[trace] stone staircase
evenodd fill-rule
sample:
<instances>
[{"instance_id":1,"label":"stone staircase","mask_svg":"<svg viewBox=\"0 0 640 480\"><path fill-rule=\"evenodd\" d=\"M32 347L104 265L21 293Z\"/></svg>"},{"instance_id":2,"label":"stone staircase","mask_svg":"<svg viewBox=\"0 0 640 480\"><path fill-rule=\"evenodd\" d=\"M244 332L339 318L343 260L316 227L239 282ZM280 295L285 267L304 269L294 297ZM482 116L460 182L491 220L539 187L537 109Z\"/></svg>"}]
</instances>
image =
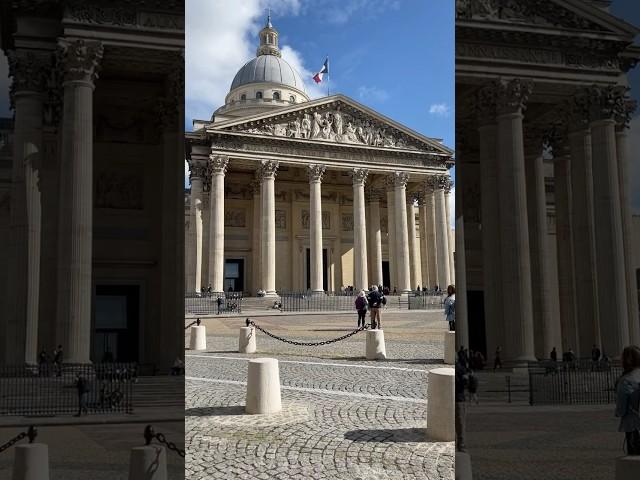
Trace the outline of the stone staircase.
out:
<instances>
[{"instance_id":1,"label":"stone staircase","mask_svg":"<svg viewBox=\"0 0 640 480\"><path fill-rule=\"evenodd\" d=\"M146 376L138 377L138 382L134 385L133 392L133 407L135 412L140 412L147 408L155 408L180 407L184 408L185 401L184 394L184 376L179 376L159 375L157 376Z\"/></svg>"},{"instance_id":2,"label":"stone staircase","mask_svg":"<svg viewBox=\"0 0 640 480\"><path fill-rule=\"evenodd\" d=\"M508 369L488 370L476 371L475 374L479 380L478 397L481 404L495 403L529 404L529 379L528 374L518 372ZM510 402L509 403L509 390L510 392Z\"/></svg>"},{"instance_id":3,"label":"stone staircase","mask_svg":"<svg viewBox=\"0 0 640 480\"><path fill-rule=\"evenodd\" d=\"M242 311L245 312L268 311L273 311L273 306L275 301L281 299L278 297L244 297L242 300Z\"/></svg>"}]
</instances>

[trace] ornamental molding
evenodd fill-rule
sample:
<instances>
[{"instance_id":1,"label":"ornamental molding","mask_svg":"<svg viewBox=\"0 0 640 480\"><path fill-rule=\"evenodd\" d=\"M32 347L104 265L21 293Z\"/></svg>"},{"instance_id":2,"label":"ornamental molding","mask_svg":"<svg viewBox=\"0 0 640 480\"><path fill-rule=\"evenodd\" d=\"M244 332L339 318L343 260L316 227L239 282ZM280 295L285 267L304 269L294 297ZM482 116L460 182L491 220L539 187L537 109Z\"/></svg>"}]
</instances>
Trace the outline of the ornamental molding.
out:
<instances>
[{"instance_id":1,"label":"ornamental molding","mask_svg":"<svg viewBox=\"0 0 640 480\"><path fill-rule=\"evenodd\" d=\"M259 174L261 179L265 179L276 178L277 170L279 166L279 162L275 161L267 160L262 160L259 169Z\"/></svg>"},{"instance_id":2,"label":"ornamental molding","mask_svg":"<svg viewBox=\"0 0 640 480\"><path fill-rule=\"evenodd\" d=\"M210 174L220 175L224 175L227 170L229 162L228 156L211 154L209 157L209 166Z\"/></svg>"},{"instance_id":3,"label":"ornamental molding","mask_svg":"<svg viewBox=\"0 0 640 480\"><path fill-rule=\"evenodd\" d=\"M64 21L83 24L128 27L133 27L141 29L184 31L185 27L183 3L171 0L167 1L157 0L147 0L143 3L145 10L136 7L132 2L114 0L108 4L93 2L88 2L84 0L67 0L64 15ZM156 9L164 11L152 11Z\"/></svg>"},{"instance_id":4,"label":"ornamental molding","mask_svg":"<svg viewBox=\"0 0 640 480\"><path fill-rule=\"evenodd\" d=\"M525 110L527 100L533 89L533 82L528 80L524 80L517 78L507 80L499 79L494 82L497 94L496 98L498 114L504 114L520 112Z\"/></svg>"},{"instance_id":5,"label":"ornamental molding","mask_svg":"<svg viewBox=\"0 0 640 480\"><path fill-rule=\"evenodd\" d=\"M307 172L309 179L310 183L321 182L322 178L326 170L326 166L319 164L311 164L313 165L308 165Z\"/></svg>"},{"instance_id":6,"label":"ornamental molding","mask_svg":"<svg viewBox=\"0 0 640 480\"><path fill-rule=\"evenodd\" d=\"M409 179L409 175L405 172L394 172L391 176L391 177L393 181L394 187L400 187L405 188L408 183Z\"/></svg>"},{"instance_id":7,"label":"ornamental molding","mask_svg":"<svg viewBox=\"0 0 640 480\"><path fill-rule=\"evenodd\" d=\"M618 85L620 86L592 86L588 88L586 92L590 99L589 117L591 121L612 119L626 124L630 119L630 114L633 112L628 110L630 98L628 97L629 87Z\"/></svg>"},{"instance_id":8,"label":"ornamental molding","mask_svg":"<svg viewBox=\"0 0 640 480\"><path fill-rule=\"evenodd\" d=\"M101 42L97 41L88 41L81 39L75 40L62 40L59 42L58 57L58 63L62 69L65 82L74 81L83 81L93 83L98 77L98 70L103 54L103 47Z\"/></svg>"},{"instance_id":9,"label":"ornamental molding","mask_svg":"<svg viewBox=\"0 0 640 480\"><path fill-rule=\"evenodd\" d=\"M51 54L43 52L37 52L21 50L8 50L7 57L9 69L9 76L12 80L10 93L12 97L21 92L27 91L44 93L46 88L49 75L52 69L52 61Z\"/></svg>"},{"instance_id":10,"label":"ornamental molding","mask_svg":"<svg viewBox=\"0 0 640 480\"><path fill-rule=\"evenodd\" d=\"M350 171L353 181L353 185L365 185L368 174L368 170L366 169L354 168Z\"/></svg>"},{"instance_id":11,"label":"ornamental molding","mask_svg":"<svg viewBox=\"0 0 640 480\"><path fill-rule=\"evenodd\" d=\"M311 215L309 210L303 209L301 212L301 222L303 229L310 229L310 219ZM330 215L330 211L322 211L321 217L322 229L325 230L330 230L331 228Z\"/></svg>"}]
</instances>

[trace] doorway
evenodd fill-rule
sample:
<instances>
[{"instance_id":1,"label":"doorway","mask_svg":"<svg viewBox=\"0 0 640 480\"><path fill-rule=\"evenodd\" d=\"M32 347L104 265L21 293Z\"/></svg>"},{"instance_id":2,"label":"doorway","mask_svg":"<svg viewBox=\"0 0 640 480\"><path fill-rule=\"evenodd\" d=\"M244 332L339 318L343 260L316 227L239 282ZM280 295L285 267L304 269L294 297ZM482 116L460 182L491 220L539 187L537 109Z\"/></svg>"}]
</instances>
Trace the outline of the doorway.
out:
<instances>
[{"instance_id":1,"label":"doorway","mask_svg":"<svg viewBox=\"0 0 640 480\"><path fill-rule=\"evenodd\" d=\"M234 292L244 292L244 259L228 259L225 261L224 276L224 291L227 292L231 291Z\"/></svg>"},{"instance_id":2,"label":"doorway","mask_svg":"<svg viewBox=\"0 0 640 480\"><path fill-rule=\"evenodd\" d=\"M97 285L95 290L94 313L94 332L92 362L108 361L123 362L139 362L140 286L136 285Z\"/></svg>"},{"instance_id":3,"label":"doorway","mask_svg":"<svg viewBox=\"0 0 640 480\"><path fill-rule=\"evenodd\" d=\"M383 284L383 287L390 287L391 290L390 281L390 272L389 261L382 261Z\"/></svg>"},{"instance_id":4,"label":"doorway","mask_svg":"<svg viewBox=\"0 0 640 480\"><path fill-rule=\"evenodd\" d=\"M323 248L322 253L322 269L323 287L322 287L325 292L328 291L328 253L326 248ZM310 267L311 263L310 252L310 248L306 248L306 258L305 262L306 268L306 288L307 290L311 289L311 283L310 279L311 275L311 271Z\"/></svg>"}]
</instances>

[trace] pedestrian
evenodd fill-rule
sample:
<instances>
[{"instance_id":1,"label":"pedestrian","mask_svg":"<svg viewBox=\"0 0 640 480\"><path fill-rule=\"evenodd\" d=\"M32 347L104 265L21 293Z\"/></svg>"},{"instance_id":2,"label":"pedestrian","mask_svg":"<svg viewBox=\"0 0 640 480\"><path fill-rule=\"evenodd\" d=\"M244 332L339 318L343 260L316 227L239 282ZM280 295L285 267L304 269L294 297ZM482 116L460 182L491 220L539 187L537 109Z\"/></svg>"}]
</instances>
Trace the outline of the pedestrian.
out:
<instances>
[{"instance_id":1,"label":"pedestrian","mask_svg":"<svg viewBox=\"0 0 640 480\"><path fill-rule=\"evenodd\" d=\"M616 417L620 417L620 422L618 431L625 433L626 450L628 455L640 455L640 347L633 345L625 348L622 353L622 361L623 373L616 383L616 406L615 413Z\"/></svg>"},{"instance_id":2,"label":"pedestrian","mask_svg":"<svg viewBox=\"0 0 640 480\"><path fill-rule=\"evenodd\" d=\"M77 415L78 417L82 415L82 413L87 414L88 412L87 405L87 401L88 392L90 391L88 383L86 379L78 373L76 376L76 388L78 395L78 406L79 410Z\"/></svg>"},{"instance_id":3,"label":"pedestrian","mask_svg":"<svg viewBox=\"0 0 640 480\"><path fill-rule=\"evenodd\" d=\"M220 295L219 297L218 295L217 300L217 306L218 314L221 314L222 312L222 307L223 301Z\"/></svg>"},{"instance_id":4,"label":"pedestrian","mask_svg":"<svg viewBox=\"0 0 640 480\"><path fill-rule=\"evenodd\" d=\"M447 287L447 297L443 300L444 305L444 309L445 317L449 324L449 331L455 331L455 288L452 284Z\"/></svg>"},{"instance_id":5,"label":"pedestrian","mask_svg":"<svg viewBox=\"0 0 640 480\"><path fill-rule=\"evenodd\" d=\"M379 291L377 286L374 285L369 295L368 302L371 312L371 325L372 329L381 329L381 325L380 308L386 304L386 299L383 294Z\"/></svg>"},{"instance_id":6,"label":"pedestrian","mask_svg":"<svg viewBox=\"0 0 640 480\"><path fill-rule=\"evenodd\" d=\"M466 402L465 389L467 385L468 378L467 373L467 365L462 361L459 358L455 366L455 419L456 441L456 451L462 452L466 451L465 441L466 433Z\"/></svg>"},{"instance_id":7,"label":"pedestrian","mask_svg":"<svg viewBox=\"0 0 640 480\"><path fill-rule=\"evenodd\" d=\"M212 291L212 286L210 283L207 288L207 292L209 296L211 295Z\"/></svg>"},{"instance_id":8,"label":"pedestrian","mask_svg":"<svg viewBox=\"0 0 640 480\"><path fill-rule=\"evenodd\" d=\"M552 349L552 350L550 353L550 357L553 362L557 362L557 351L555 345Z\"/></svg>"},{"instance_id":9,"label":"pedestrian","mask_svg":"<svg viewBox=\"0 0 640 480\"><path fill-rule=\"evenodd\" d=\"M502 368L501 355L501 348L499 345L496 349L495 353L494 362L494 371L498 368Z\"/></svg>"},{"instance_id":10,"label":"pedestrian","mask_svg":"<svg viewBox=\"0 0 640 480\"><path fill-rule=\"evenodd\" d=\"M48 361L48 355L44 347L43 347L40 352L38 358L38 370L40 375L46 375L47 373Z\"/></svg>"},{"instance_id":11,"label":"pedestrian","mask_svg":"<svg viewBox=\"0 0 640 480\"><path fill-rule=\"evenodd\" d=\"M599 348L598 348L596 344L594 344L591 351L591 357L592 363L591 370L594 371L597 367L600 361L601 356L601 352Z\"/></svg>"},{"instance_id":12,"label":"pedestrian","mask_svg":"<svg viewBox=\"0 0 640 480\"><path fill-rule=\"evenodd\" d=\"M357 311L358 315L358 322L357 327L360 328L361 326L364 327L366 320L367 307L368 303L364 290L361 290L356 298L355 303L355 307Z\"/></svg>"},{"instance_id":13,"label":"pedestrian","mask_svg":"<svg viewBox=\"0 0 640 480\"><path fill-rule=\"evenodd\" d=\"M54 372L55 370L57 376L61 376L63 357L63 350L62 345L59 345L54 349L53 354L53 358Z\"/></svg>"}]
</instances>

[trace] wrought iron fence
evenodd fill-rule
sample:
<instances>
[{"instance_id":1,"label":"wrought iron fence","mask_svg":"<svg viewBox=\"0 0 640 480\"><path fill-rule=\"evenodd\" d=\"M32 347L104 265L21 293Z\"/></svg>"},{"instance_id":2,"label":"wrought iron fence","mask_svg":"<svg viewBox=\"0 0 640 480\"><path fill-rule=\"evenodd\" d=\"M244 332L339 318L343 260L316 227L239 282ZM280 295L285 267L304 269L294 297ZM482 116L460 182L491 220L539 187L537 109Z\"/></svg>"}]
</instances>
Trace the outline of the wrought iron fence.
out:
<instances>
[{"instance_id":1,"label":"wrought iron fence","mask_svg":"<svg viewBox=\"0 0 640 480\"><path fill-rule=\"evenodd\" d=\"M528 368L529 376L530 404L605 404L615 402L615 388L617 380L622 375L622 368L620 364L606 361L594 362L590 360L579 359L571 362L557 362L549 361L530 363Z\"/></svg>"},{"instance_id":2,"label":"wrought iron fence","mask_svg":"<svg viewBox=\"0 0 640 480\"><path fill-rule=\"evenodd\" d=\"M244 294L241 292L207 292L200 294L185 294L185 314L194 315L213 315L229 313L241 313Z\"/></svg>"},{"instance_id":3,"label":"wrought iron fence","mask_svg":"<svg viewBox=\"0 0 640 480\"><path fill-rule=\"evenodd\" d=\"M121 363L100 363L98 364L42 364L38 366L18 366L6 365L0 366L0 415L14 415L47 416L79 413L80 408L81 389L86 413L131 413L133 409L133 391L137 376L137 364ZM78 378L83 379L84 388L78 387Z\"/></svg>"},{"instance_id":4,"label":"wrought iron fence","mask_svg":"<svg viewBox=\"0 0 640 480\"><path fill-rule=\"evenodd\" d=\"M443 308L444 295L442 293L431 291L416 291L409 293L408 297L407 308L410 310L435 310Z\"/></svg>"},{"instance_id":5,"label":"wrought iron fence","mask_svg":"<svg viewBox=\"0 0 640 480\"><path fill-rule=\"evenodd\" d=\"M342 294L314 294L310 291L302 292L280 292L281 310L289 312L316 311L355 311L355 296Z\"/></svg>"}]
</instances>

